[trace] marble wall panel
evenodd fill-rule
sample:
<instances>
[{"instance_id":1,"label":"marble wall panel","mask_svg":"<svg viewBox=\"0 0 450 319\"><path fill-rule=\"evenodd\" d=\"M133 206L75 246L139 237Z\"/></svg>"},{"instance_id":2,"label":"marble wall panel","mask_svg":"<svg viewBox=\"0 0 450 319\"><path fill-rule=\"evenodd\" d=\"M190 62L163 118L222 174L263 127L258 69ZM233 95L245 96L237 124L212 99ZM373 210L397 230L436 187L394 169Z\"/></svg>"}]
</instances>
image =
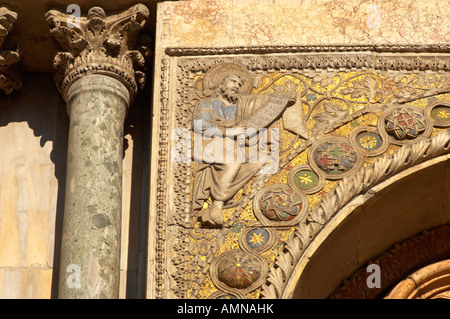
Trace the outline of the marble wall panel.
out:
<instances>
[{"instance_id":1,"label":"marble wall panel","mask_svg":"<svg viewBox=\"0 0 450 319\"><path fill-rule=\"evenodd\" d=\"M311 1L281 0L193 0L191 1L169 2L159 3L158 17L161 33L158 43L164 47L206 47L243 46L316 44L390 44L394 43L410 44L448 42L450 38L448 31L449 27L450 7L448 1L404 0L400 1L380 0L361 1L357 0L317 0Z\"/></svg>"}]
</instances>

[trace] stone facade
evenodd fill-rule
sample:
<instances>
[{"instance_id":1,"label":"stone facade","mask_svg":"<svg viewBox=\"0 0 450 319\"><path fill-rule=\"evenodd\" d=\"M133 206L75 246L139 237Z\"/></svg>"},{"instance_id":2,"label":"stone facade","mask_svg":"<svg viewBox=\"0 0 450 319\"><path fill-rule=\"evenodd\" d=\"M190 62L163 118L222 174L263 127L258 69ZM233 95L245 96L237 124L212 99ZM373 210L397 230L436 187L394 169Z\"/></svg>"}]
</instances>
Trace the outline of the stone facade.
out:
<instances>
[{"instance_id":1,"label":"stone facade","mask_svg":"<svg viewBox=\"0 0 450 319\"><path fill-rule=\"evenodd\" d=\"M329 1L261 0L121 1L93 3L89 0L78 1L79 13L70 1L61 0L21 6L9 1L0 10L1 46L0 161L0 298L355 298L448 298L448 276L450 205L450 84L450 9L439 1ZM224 134L233 128L232 148L246 153L239 163L195 160L196 147L218 153L228 140ZM370 288L368 268L374 265L381 267L381 287ZM221 138L200 143L207 128ZM417 288L403 278L416 278ZM252 154L257 152L259 161L252 161Z\"/></svg>"}]
</instances>

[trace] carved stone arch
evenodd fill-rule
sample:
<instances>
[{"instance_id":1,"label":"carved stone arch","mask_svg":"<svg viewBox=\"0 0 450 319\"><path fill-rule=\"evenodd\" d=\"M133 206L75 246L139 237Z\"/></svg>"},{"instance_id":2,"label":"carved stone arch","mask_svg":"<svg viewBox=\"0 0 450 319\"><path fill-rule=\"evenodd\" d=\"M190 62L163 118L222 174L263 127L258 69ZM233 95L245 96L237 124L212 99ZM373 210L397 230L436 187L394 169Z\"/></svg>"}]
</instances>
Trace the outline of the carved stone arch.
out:
<instances>
[{"instance_id":1,"label":"carved stone arch","mask_svg":"<svg viewBox=\"0 0 450 319\"><path fill-rule=\"evenodd\" d=\"M383 156L371 166L361 168L358 172L341 180L337 187L325 196L320 204L313 208L304 222L298 226L271 268L266 283L262 288L261 294L262 298L327 298L337 289L342 282L360 269L366 270L367 265L378 256L396 244L422 232L450 222L449 180L447 176L450 163L449 146L450 134L447 130L434 137L422 140L416 144L403 146L395 154ZM442 258L449 255L450 238L447 227L447 236L439 242L447 247Z\"/></svg>"},{"instance_id":2,"label":"carved stone arch","mask_svg":"<svg viewBox=\"0 0 450 319\"><path fill-rule=\"evenodd\" d=\"M394 287L390 293L384 299L450 299L450 258L424 267L408 276Z\"/></svg>"}]
</instances>

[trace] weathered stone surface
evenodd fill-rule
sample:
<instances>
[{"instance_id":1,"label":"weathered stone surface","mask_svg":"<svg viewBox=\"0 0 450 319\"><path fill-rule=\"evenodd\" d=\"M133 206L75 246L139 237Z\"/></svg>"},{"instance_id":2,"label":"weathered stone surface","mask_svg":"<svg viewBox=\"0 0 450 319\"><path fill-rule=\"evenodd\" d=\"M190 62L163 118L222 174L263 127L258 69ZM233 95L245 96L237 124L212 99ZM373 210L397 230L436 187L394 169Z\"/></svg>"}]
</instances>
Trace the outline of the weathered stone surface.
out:
<instances>
[{"instance_id":1,"label":"weathered stone surface","mask_svg":"<svg viewBox=\"0 0 450 319\"><path fill-rule=\"evenodd\" d=\"M213 47L236 46L293 45L303 44L307 45L336 43L343 44L413 44L445 42L450 41L448 32L450 9L438 1L405 1L401 3L388 1L375 1L367 2L356 0L347 1L333 0L306 1L288 0L195 0L191 1L165 2L159 4L159 17L161 34L158 42L165 47Z\"/></svg>"},{"instance_id":2,"label":"weathered stone surface","mask_svg":"<svg viewBox=\"0 0 450 319\"><path fill-rule=\"evenodd\" d=\"M0 299L49 299L51 296L49 287L51 283L52 275L53 271L48 268L39 269L35 267L33 269L29 268L24 269L18 268L10 268L0 269Z\"/></svg>"},{"instance_id":3,"label":"weathered stone surface","mask_svg":"<svg viewBox=\"0 0 450 319\"><path fill-rule=\"evenodd\" d=\"M384 298L389 299L448 299L450 296L450 290L448 284L450 277L450 258L427 266L422 268L410 275L393 288L391 292Z\"/></svg>"},{"instance_id":4,"label":"weathered stone surface","mask_svg":"<svg viewBox=\"0 0 450 319\"><path fill-rule=\"evenodd\" d=\"M88 75L73 83L68 92L68 109L71 121L69 133L66 184L66 195L61 255L61 267L59 293L60 298L118 298L120 250L120 236L122 200L122 183L123 125L130 98L127 88L118 80L102 75ZM71 272L67 273L69 265L74 265L80 269L81 288L72 288L67 285Z\"/></svg>"},{"instance_id":5,"label":"weathered stone surface","mask_svg":"<svg viewBox=\"0 0 450 319\"><path fill-rule=\"evenodd\" d=\"M439 1L405 1L400 4L387 1L338 1L252 0L190 0L160 3L158 43L159 54L156 60L154 117L163 119L169 115L174 105L172 95L175 90L160 81L162 52L168 47L203 47L210 48L250 46L336 44L401 44L448 43L449 9ZM49 297L52 282L56 276L52 272L55 213L58 209L56 200L64 191L55 175L65 160L53 163L55 153L61 152L61 140L65 140L67 124L55 115L57 107L64 107L53 97L61 98L47 87L41 90L39 82L51 82L50 77L29 74L25 75L28 83L33 82L34 89L26 88L26 96L2 97L0 105L0 176L0 258L3 263L0 267L0 298ZM74 1L68 0L19 1L5 0L11 9L18 13L19 18L8 38L20 43L23 52L21 63L26 70L42 72L53 72L52 60L57 51L45 20L45 12L51 9L63 10ZM137 150L141 145L134 140L135 134L127 138L129 145L125 153L123 179L123 228L132 232L123 231L121 253L121 297L128 296L126 277L137 281L136 260L127 254L138 244L133 241L137 227L136 212L140 203L134 201L140 180L136 170L144 156ZM173 237L183 229L173 223L174 216L169 216L169 227L165 234L156 231L149 234L148 283L148 297L158 296L158 290L166 292L165 296L175 296L168 293L175 285L171 276L175 271L164 263L173 257L171 248L179 243ZM122 10L141 1L149 7L151 15L145 30L153 32L156 0L140 1L118 0L99 4L109 13ZM90 207L91 213L87 225L99 233L111 228L109 215ZM448 195L439 201L444 207L440 213L433 212L433 222L441 218L441 224L450 222ZM101 264L96 259L86 258L92 270L89 276L92 294L97 292L96 280L101 276L93 271ZM152 197L158 205L165 202L165 194L156 192L157 183L151 182ZM153 176L159 176L157 163L160 150L154 144ZM176 79L176 58L167 62L171 80ZM78 0L83 16L94 3L90 0ZM344 245L354 240L360 232L342 234L341 241ZM160 225L161 216L152 209L149 218L151 225ZM165 128L154 124L154 136L156 142ZM374 234L381 233L379 229L372 230L370 226L377 223L368 223L364 226ZM169 209L175 211L176 201L166 202ZM171 90L162 100L158 93L165 89ZM341 226L344 230L360 224L356 222ZM380 247L387 245L388 239L374 242ZM169 273L167 282L154 277ZM51 114L49 121L42 121L43 114ZM38 131L33 133L38 118L41 123ZM377 5L379 5L381 19L377 22ZM159 106L165 102L169 107L162 111ZM430 222L429 215L424 215L423 222ZM339 250L330 250L336 255L342 255ZM161 258L162 253L170 255L166 260ZM448 177L444 189L450 189ZM324 256L331 251L323 247ZM352 258L354 250L346 250ZM363 261L355 258L348 263ZM388 223L379 216L384 225ZM157 182L171 182L163 179ZM144 104L148 109L148 99ZM140 249L139 258L144 253Z\"/></svg>"},{"instance_id":6,"label":"weathered stone surface","mask_svg":"<svg viewBox=\"0 0 450 319\"><path fill-rule=\"evenodd\" d=\"M53 269L58 267L54 257L58 250L58 215L62 212L61 201L64 197L63 190L59 191L65 170L68 117L64 105L56 91L50 75L42 74L30 74L22 89L2 98L0 105L0 275L0 298L51 298Z\"/></svg>"},{"instance_id":7,"label":"weathered stone surface","mask_svg":"<svg viewBox=\"0 0 450 319\"><path fill-rule=\"evenodd\" d=\"M17 20L17 13L7 9L6 7L0 7L0 76L0 89L7 94L10 94L13 90L21 88L22 83L16 72L11 69L12 65L18 62L20 57L20 51L16 45L16 49L9 50L3 47L4 42L6 37L11 30L14 22Z\"/></svg>"}]
</instances>

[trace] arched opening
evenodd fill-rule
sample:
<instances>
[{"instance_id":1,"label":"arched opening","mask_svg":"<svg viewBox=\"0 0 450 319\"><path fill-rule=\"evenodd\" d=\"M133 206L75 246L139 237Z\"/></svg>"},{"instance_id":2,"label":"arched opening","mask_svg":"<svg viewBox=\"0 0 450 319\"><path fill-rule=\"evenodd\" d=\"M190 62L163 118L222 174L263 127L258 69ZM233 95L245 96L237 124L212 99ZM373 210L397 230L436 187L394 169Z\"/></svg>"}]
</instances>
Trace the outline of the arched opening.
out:
<instances>
[{"instance_id":1,"label":"arched opening","mask_svg":"<svg viewBox=\"0 0 450 319\"><path fill-rule=\"evenodd\" d=\"M422 267L450 256L450 238L446 224L450 224L450 155L445 155L409 168L379 184L363 195L357 197L336 213L313 240L298 262L286 286L283 298L327 298L335 294L338 288L355 290L350 296L357 298L367 298L380 295L384 297L393 286L405 276ZM356 274L367 273L366 268L381 255L408 239L419 235L425 231L441 227L439 240L431 239L426 249L416 249L410 256L424 257L424 261L418 263L409 257L402 259L387 259L386 263L401 263L395 266L407 272L391 282L384 282L375 295L374 290L368 290L366 279L357 280ZM384 268L386 277L387 269L384 265L381 270L382 281ZM353 280L353 286L347 284Z\"/></svg>"},{"instance_id":2,"label":"arched opening","mask_svg":"<svg viewBox=\"0 0 450 319\"><path fill-rule=\"evenodd\" d=\"M390 293L386 297L386 299L450 299L450 258L424 267L408 276L394 287Z\"/></svg>"}]
</instances>

